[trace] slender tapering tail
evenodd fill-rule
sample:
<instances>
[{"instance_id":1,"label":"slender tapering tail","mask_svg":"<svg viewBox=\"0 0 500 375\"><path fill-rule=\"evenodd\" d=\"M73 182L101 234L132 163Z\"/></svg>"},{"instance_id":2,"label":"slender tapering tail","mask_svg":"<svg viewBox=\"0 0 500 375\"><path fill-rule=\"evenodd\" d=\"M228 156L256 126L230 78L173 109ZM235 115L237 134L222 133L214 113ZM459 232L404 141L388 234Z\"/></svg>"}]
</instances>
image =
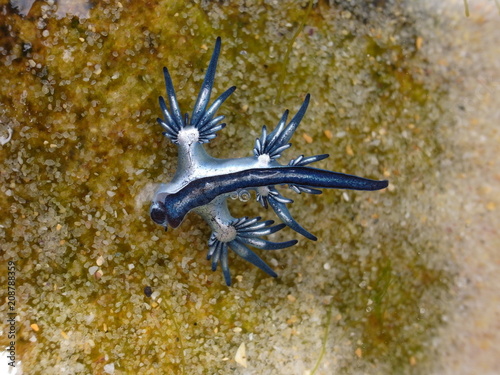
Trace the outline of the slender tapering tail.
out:
<instances>
[{"instance_id":1,"label":"slender tapering tail","mask_svg":"<svg viewBox=\"0 0 500 375\"><path fill-rule=\"evenodd\" d=\"M285 166L272 168L250 169L229 174L207 177L192 181L178 192L168 195L165 199L166 214L168 224L174 228L178 227L187 213L193 209L207 204L220 195L248 188L288 184L298 185L316 188L333 188L359 190L379 190L388 187L388 180L378 181L341 173L308 167L295 167Z\"/></svg>"}]
</instances>

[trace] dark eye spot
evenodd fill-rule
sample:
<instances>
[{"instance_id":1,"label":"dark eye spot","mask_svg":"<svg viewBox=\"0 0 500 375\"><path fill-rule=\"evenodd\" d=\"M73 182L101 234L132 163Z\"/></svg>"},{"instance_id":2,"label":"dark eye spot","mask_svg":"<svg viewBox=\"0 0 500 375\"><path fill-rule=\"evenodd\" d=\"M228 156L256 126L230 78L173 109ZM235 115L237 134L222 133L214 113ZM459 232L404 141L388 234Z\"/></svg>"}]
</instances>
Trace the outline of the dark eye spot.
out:
<instances>
[{"instance_id":1,"label":"dark eye spot","mask_svg":"<svg viewBox=\"0 0 500 375\"><path fill-rule=\"evenodd\" d=\"M144 289L144 293L147 297L151 297L151 296L153 292L152 288L150 286L146 286Z\"/></svg>"},{"instance_id":2,"label":"dark eye spot","mask_svg":"<svg viewBox=\"0 0 500 375\"><path fill-rule=\"evenodd\" d=\"M150 214L151 217L154 222L158 224L162 225L165 223L166 213L166 208L163 202L154 202L151 207Z\"/></svg>"}]
</instances>

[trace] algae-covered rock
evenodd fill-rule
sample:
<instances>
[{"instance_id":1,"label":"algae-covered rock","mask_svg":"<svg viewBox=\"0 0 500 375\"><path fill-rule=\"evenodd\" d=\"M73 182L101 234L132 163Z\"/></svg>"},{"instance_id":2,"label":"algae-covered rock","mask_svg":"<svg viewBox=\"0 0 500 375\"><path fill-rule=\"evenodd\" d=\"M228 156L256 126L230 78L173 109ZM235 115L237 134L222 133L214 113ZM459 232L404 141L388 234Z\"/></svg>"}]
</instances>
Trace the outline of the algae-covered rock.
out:
<instances>
[{"instance_id":1,"label":"algae-covered rock","mask_svg":"<svg viewBox=\"0 0 500 375\"><path fill-rule=\"evenodd\" d=\"M425 3L380 1L247 1L75 2L74 8L62 1L30 2L13 1L1 6L0 62L2 82L0 90L0 222L2 295L8 296L8 262L15 262L15 310L2 306L2 314L16 313L15 354L23 373L30 374L363 374L428 374L442 370L441 337L461 300L455 288L464 273L459 235L464 224L452 210L467 198L456 179L470 169L457 133L466 134L457 119L463 82L460 62L446 57L462 48L449 34L464 14L459 6L443 9ZM176 165L176 148L160 133L158 96L165 96L162 67L169 67L182 111L191 112L217 35L223 42L213 97L235 84L238 88L219 111L229 125L207 146L214 157L248 157L263 124L273 129L285 109L297 110L307 92L312 96L310 107L293 140L295 154L331 154L317 167L379 179L390 179L390 187L382 192L325 191L322 196L296 195L290 209L299 222L318 237L317 243L298 236L299 244L290 249L258 253L279 273L277 280L236 257L229 257L234 286L227 288L220 271L213 273L206 259L209 228L199 217L190 214L179 228L166 232L149 218L148 209L155 187L173 177ZM230 202L234 215L277 219L253 200ZM286 229L272 237L278 240L296 235ZM487 212L497 212L498 200L490 198ZM2 330L9 333L8 319L2 319ZM2 335L0 343L9 346L7 336Z\"/></svg>"}]
</instances>

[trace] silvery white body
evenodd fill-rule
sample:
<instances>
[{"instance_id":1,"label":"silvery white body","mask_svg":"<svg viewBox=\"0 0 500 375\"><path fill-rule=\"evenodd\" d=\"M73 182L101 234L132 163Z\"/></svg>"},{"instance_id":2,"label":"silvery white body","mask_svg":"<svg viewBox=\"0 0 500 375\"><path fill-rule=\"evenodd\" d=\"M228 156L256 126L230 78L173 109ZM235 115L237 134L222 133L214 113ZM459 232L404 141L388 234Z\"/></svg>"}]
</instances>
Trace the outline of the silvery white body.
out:
<instances>
[{"instance_id":1,"label":"silvery white body","mask_svg":"<svg viewBox=\"0 0 500 375\"><path fill-rule=\"evenodd\" d=\"M285 166L276 161L282 152L290 147L289 141L306 112L310 97L307 95L301 107L288 123L288 110L284 113L275 129L269 133L264 125L261 136L256 140L252 157L225 159L214 158L205 151L203 145L215 137L217 131L226 126L221 122L224 116L215 117L217 110L236 88L234 86L227 90L208 107L221 43L218 37L207 72L190 119L187 114L182 116L168 70L164 67L164 72L169 106L161 96L160 104L165 118L157 120L165 130L163 134L171 139L178 149L178 161L176 173L170 182L159 186L154 196L150 211L153 221L166 227L178 227L186 214L192 211L204 218L212 229L207 259L211 259L213 271L221 264L227 286L231 284L228 262L228 249L260 268L273 277L278 275L247 246L267 250L281 249L296 244L296 240L277 243L260 239L287 226L313 241L317 239L293 219L286 205L294 201L282 196L274 186L286 185L297 193L321 194L320 188L337 188L361 190L377 190L387 187L387 181L379 181L308 167L307 165L326 158L326 154L293 159ZM271 207L283 223L272 227L273 221L262 221L258 218L234 218L229 211L226 201L230 195L242 191L255 191L258 202L265 207Z\"/></svg>"}]
</instances>

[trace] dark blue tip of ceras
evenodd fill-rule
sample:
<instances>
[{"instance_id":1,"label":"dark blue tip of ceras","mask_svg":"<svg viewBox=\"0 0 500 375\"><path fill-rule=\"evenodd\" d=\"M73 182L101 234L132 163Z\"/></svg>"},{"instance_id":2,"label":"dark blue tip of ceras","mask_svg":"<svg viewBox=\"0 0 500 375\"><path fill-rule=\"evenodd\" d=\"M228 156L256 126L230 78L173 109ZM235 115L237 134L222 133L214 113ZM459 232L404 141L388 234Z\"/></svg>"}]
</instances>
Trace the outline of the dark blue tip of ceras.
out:
<instances>
[{"instance_id":1,"label":"dark blue tip of ceras","mask_svg":"<svg viewBox=\"0 0 500 375\"><path fill-rule=\"evenodd\" d=\"M180 225L185 215L194 208L208 204L216 197L243 189L267 186L290 184L300 185L315 188L334 188L358 190L379 190L388 187L388 181L378 181L341 173L308 167L277 167L273 168L250 169L238 172L222 175L207 177L192 181L179 191L166 197L164 203L167 208L167 223L174 228Z\"/></svg>"},{"instance_id":2,"label":"dark blue tip of ceras","mask_svg":"<svg viewBox=\"0 0 500 375\"><path fill-rule=\"evenodd\" d=\"M310 94L307 94L302 105L299 110L292 119L288 125L281 133L276 141L276 144L280 144L282 145L288 143L292 137L295 131L299 125L307 110L310 100Z\"/></svg>"},{"instance_id":3,"label":"dark blue tip of ceras","mask_svg":"<svg viewBox=\"0 0 500 375\"><path fill-rule=\"evenodd\" d=\"M302 227L298 222L294 220L291 214L285 204L278 201L274 199L268 199L268 202L278 217L289 227L298 233L311 240L316 241L317 237L312 234Z\"/></svg>"},{"instance_id":4,"label":"dark blue tip of ceras","mask_svg":"<svg viewBox=\"0 0 500 375\"><path fill-rule=\"evenodd\" d=\"M172 112L169 117L171 117L177 128L180 129L184 127L182 114L177 100L175 90L172 81L171 77L167 68L164 66L163 70L166 87L167 94L169 102L170 110ZM165 103L162 97L158 98L164 114L168 111L165 105Z\"/></svg>"},{"instance_id":5,"label":"dark blue tip of ceras","mask_svg":"<svg viewBox=\"0 0 500 375\"><path fill-rule=\"evenodd\" d=\"M197 100L192 113L191 120L192 124L197 124L201 117L205 112L210 99L211 93L213 87L216 71L218 60L220 54L221 44L221 39L219 36L216 40L216 42L212 56L203 82L197 98Z\"/></svg>"}]
</instances>

